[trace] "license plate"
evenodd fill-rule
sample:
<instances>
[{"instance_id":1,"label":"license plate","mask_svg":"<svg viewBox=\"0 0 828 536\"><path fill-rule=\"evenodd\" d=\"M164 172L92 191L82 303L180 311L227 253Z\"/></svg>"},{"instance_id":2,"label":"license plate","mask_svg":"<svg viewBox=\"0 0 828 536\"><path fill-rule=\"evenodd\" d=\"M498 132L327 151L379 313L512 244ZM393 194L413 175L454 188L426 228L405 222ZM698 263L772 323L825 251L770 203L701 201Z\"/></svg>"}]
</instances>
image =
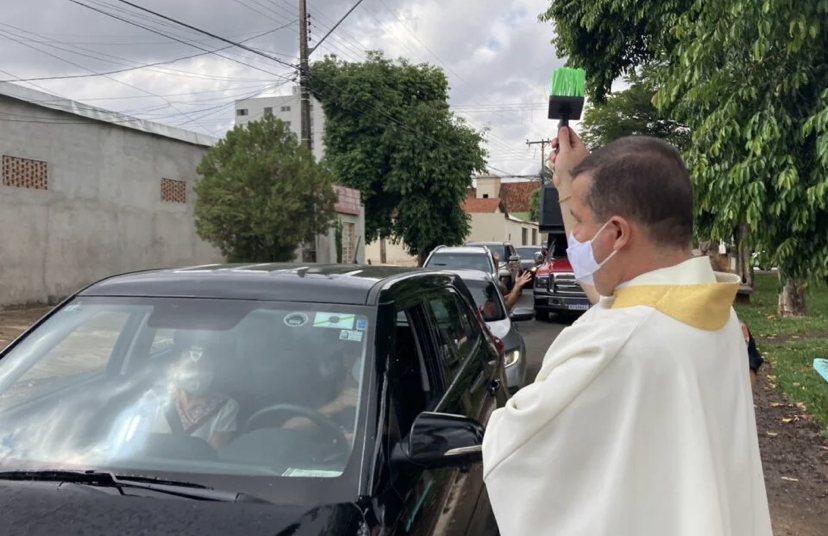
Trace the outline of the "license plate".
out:
<instances>
[{"instance_id":1,"label":"license plate","mask_svg":"<svg viewBox=\"0 0 828 536\"><path fill-rule=\"evenodd\" d=\"M567 307L568 310L579 311L585 311L589 309L589 304L582 304L578 303L580 304L568 304Z\"/></svg>"}]
</instances>

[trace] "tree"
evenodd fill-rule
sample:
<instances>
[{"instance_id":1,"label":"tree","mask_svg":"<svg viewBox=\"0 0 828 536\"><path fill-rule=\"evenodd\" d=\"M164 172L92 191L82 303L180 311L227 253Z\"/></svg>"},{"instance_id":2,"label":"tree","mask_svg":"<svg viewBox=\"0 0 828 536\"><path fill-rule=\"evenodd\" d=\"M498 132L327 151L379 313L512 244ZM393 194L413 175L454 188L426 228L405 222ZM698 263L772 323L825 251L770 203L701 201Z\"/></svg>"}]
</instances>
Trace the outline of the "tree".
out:
<instances>
[{"instance_id":1,"label":"tree","mask_svg":"<svg viewBox=\"0 0 828 536\"><path fill-rule=\"evenodd\" d=\"M541 19L555 21L557 32L555 43L559 53L568 54L570 64L588 69L588 86L598 101L605 97L615 77L643 63L658 61L656 107L690 127L693 136L685 156L692 173L697 199L697 224L702 234L726 239L738 234L740 250L745 245L767 253L779 267L784 286L779 305L781 314L804 314L804 280L820 281L828 279L828 227L825 173L828 156L828 140L826 28L828 1L798 2L791 0L726 0L716 3L685 0L645 1L632 7L625 0L602 0L586 3L556 0Z\"/></svg>"},{"instance_id":2,"label":"tree","mask_svg":"<svg viewBox=\"0 0 828 536\"><path fill-rule=\"evenodd\" d=\"M583 139L589 147L595 148L605 145L618 138L633 135L646 135L662 139L682 150L688 146L690 138L689 128L671 118L665 113L656 108L653 102L657 89L654 79L655 65L645 65L630 72L624 79L630 85L628 89L609 95L605 101L589 106L585 112L581 126Z\"/></svg>"},{"instance_id":3,"label":"tree","mask_svg":"<svg viewBox=\"0 0 828 536\"><path fill-rule=\"evenodd\" d=\"M690 125L693 135L687 157L699 195L698 210L705 215L713 232L725 237L743 222L752 230L747 239L758 250L771 251L784 285L779 304L782 315L801 315L805 313L805 281L828 281L828 31L828 0L801 3L794 0L726 0L700 4L681 16L673 32L680 37L657 100L676 107L676 113Z\"/></svg>"},{"instance_id":4,"label":"tree","mask_svg":"<svg viewBox=\"0 0 828 536\"><path fill-rule=\"evenodd\" d=\"M529 217L530 221L536 222L540 222L540 195L542 191L542 188L537 188L539 189L533 191L530 195L530 206Z\"/></svg>"},{"instance_id":5,"label":"tree","mask_svg":"<svg viewBox=\"0 0 828 536\"><path fill-rule=\"evenodd\" d=\"M196 229L200 237L214 245L232 262L275 262L292 260L298 246L327 231L333 221L336 198L331 173L315 162L310 152L300 145L295 135L279 120L267 114L262 120L235 127L206 154L196 171L202 176L195 188L197 199L195 207Z\"/></svg>"},{"instance_id":6,"label":"tree","mask_svg":"<svg viewBox=\"0 0 828 536\"><path fill-rule=\"evenodd\" d=\"M448 80L441 69L427 65L414 65L404 60L391 61L378 52L371 52L364 63L349 63L330 56L312 65L311 72L311 90L323 106L326 117L325 138L326 160L342 184L361 190L366 212L366 243L381 237L399 240L422 262L430 250L441 244L452 245L462 243L469 231L469 216L460 208L473 177L484 171L486 153L482 146L483 137L448 110Z\"/></svg>"},{"instance_id":7,"label":"tree","mask_svg":"<svg viewBox=\"0 0 828 536\"><path fill-rule=\"evenodd\" d=\"M586 69L588 94L597 103L602 102L609 93L613 82L622 75L631 73L636 67L661 60L675 48L678 39L670 31L680 16L694 4L694 0L641 0L634 2L627 0L549 0L550 7L538 17L540 21L554 23L556 36L553 41L558 57L567 57L569 65Z\"/></svg>"}]
</instances>

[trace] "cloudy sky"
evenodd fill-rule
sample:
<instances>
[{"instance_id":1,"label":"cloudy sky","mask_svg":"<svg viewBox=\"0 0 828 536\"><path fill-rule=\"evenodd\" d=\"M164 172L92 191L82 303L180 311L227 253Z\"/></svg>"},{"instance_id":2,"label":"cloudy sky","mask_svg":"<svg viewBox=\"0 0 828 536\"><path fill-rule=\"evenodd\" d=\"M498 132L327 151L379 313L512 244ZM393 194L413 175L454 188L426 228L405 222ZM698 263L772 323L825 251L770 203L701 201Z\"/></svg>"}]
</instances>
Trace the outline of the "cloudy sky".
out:
<instances>
[{"instance_id":1,"label":"cloudy sky","mask_svg":"<svg viewBox=\"0 0 828 536\"><path fill-rule=\"evenodd\" d=\"M0 25L0 78L75 100L155 121L218 136L233 125L233 100L256 96L290 93L294 77L291 69L269 59L232 47L210 54L227 44L147 14L117 0L0 0L3 16ZM450 80L452 108L479 129L488 127L489 169L498 174L534 174L540 167L540 146L526 146L526 140L537 140L553 136L554 123L545 118L549 75L562 63L551 45L553 27L537 22L537 15L544 10L548 0L365 0L315 52L312 59L331 53L354 62L363 58L365 49L383 49L388 56L441 65ZM298 47L298 0L129 0L136 4L262 51L291 65L296 62ZM356 0L307 0L311 19L312 46L343 16Z\"/></svg>"}]
</instances>

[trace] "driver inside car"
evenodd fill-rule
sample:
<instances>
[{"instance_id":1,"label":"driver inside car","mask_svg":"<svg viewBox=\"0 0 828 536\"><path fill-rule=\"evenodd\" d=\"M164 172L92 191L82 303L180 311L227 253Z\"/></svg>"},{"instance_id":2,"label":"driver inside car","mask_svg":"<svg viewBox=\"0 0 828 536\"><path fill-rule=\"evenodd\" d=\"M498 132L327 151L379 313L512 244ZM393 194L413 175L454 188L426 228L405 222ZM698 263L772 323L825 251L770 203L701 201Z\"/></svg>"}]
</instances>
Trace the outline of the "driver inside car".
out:
<instances>
[{"instance_id":1,"label":"driver inside car","mask_svg":"<svg viewBox=\"0 0 828 536\"><path fill-rule=\"evenodd\" d=\"M214 373L211 357L202 346L190 345L181 352L171 367L170 375L172 380L171 393L166 402L158 407L153 432L201 438L209 443L213 448L218 449L229 443L237 429L237 417L240 405L232 398L211 390Z\"/></svg>"},{"instance_id":2,"label":"driver inside car","mask_svg":"<svg viewBox=\"0 0 828 536\"><path fill-rule=\"evenodd\" d=\"M337 346L338 353L333 355L328 354L321 358L319 366L320 376L327 378L327 382L330 387L333 399L322 406L314 409L339 425L348 441L352 443L359 395L362 370L362 345L351 343L352 348ZM284 423L283 428L300 429L311 428L315 426L309 419L299 416L290 419Z\"/></svg>"}]
</instances>

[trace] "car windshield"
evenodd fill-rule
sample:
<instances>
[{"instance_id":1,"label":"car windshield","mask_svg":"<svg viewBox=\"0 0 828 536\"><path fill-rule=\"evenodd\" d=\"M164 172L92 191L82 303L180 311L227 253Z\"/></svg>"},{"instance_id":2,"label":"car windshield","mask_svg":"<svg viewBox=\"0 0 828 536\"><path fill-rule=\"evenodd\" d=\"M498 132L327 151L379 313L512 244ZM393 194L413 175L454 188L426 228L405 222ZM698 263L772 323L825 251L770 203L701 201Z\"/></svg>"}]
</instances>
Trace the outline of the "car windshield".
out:
<instances>
[{"instance_id":1,"label":"car windshield","mask_svg":"<svg viewBox=\"0 0 828 536\"><path fill-rule=\"evenodd\" d=\"M540 247L519 247L515 249L522 260L528 259L532 259L535 253L540 251Z\"/></svg>"},{"instance_id":2,"label":"car windshield","mask_svg":"<svg viewBox=\"0 0 828 536\"><path fill-rule=\"evenodd\" d=\"M360 419L363 371L373 330L369 307L231 300L160 298L79 298L63 307L12 348L0 362L0 462L5 467L118 469L137 474L168 472L213 475L289 477L334 478L343 474L350 462Z\"/></svg>"},{"instance_id":3,"label":"car windshield","mask_svg":"<svg viewBox=\"0 0 828 536\"><path fill-rule=\"evenodd\" d=\"M460 270L464 269L475 270L486 272L491 272L491 267L488 261L485 253L435 253L427 263L425 267L446 268L454 270Z\"/></svg>"},{"instance_id":4,"label":"car windshield","mask_svg":"<svg viewBox=\"0 0 828 536\"><path fill-rule=\"evenodd\" d=\"M499 292L495 285L490 281L464 280L472 295L479 310L485 322L501 321L507 318L500 297L498 296Z\"/></svg>"}]
</instances>

